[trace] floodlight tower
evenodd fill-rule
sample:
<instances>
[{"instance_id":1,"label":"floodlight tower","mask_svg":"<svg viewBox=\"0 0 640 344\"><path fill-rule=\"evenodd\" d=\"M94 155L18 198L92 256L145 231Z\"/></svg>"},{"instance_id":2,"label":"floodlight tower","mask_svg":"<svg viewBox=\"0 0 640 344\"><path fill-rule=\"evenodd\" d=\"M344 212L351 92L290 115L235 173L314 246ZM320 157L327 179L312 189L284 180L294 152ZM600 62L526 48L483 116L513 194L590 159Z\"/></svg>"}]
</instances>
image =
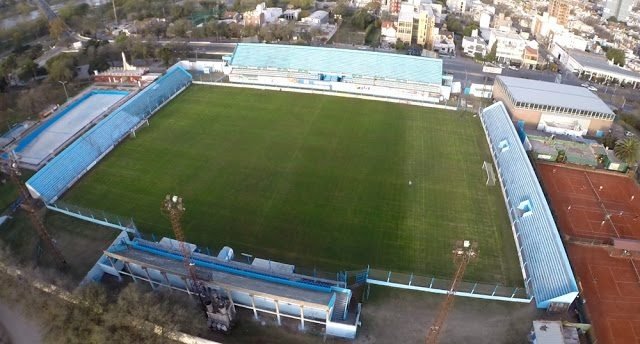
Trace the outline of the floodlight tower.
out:
<instances>
[{"instance_id":1,"label":"floodlight tower","mask_svg":"<svg viewBox=\"0 0 640 344\"><path fill-rule=\"evenodd\" d=\"M436 318L429 330L426 341L427 344L434 344L438 343L443 327L453 304L455 290L461 281L469 262L477 257L477 244L466 240L461 242L457 242L453 251L453 256L456 267L456 271L450 289L448 290L446 298L440 306Z\"/></svg>"},{"instance_id":2,"label":"floodlight tower","mask_svg":"<svg viewBox=\"0 0 640 344\"><path fill-rule=\"evenodd\" d=\"M235 311L235 306L231 300L225 300L219 297L216 292L211 293L205 287L203 282L197 275L195 265L191 260L191 252L185 241L185 237L181 224L181 220L185 210L182 197L174 195L167 195L162 204L162 210L170 219L176 240L180 241L180 248L182 252L185 269L188 273L189 279L191 279L191 288L198 296L203 310L207 319L207 324L209 328L227 333L230 331L234 323ZM189 289L189 282L185 281L187 284L187 289Z\"/></svg>"},{"instance_id":3,"label":"floodlight tower","mask_svg":"<svg viewBox=\"0 0 640 344\"><path fill-rule=\"evenodd\" d=\"M181 197L174 195L166 195L166 196L162 204L162 210L168 217L171 223L175 238L179 241L184 263L185 269L187 271L192 283L192 289L199 297L204 306L205 299L204 301L205 294L203 285L196 273L195 264L191 262L191 252L185 241L184 233L182 229L181 222L182 217L186 209L185 208Z\"/></svg>"},{"instance_id":4,"label":"floodlight tower","mask_svg":"<svg viewBox=\"0 0 640 344\"><path fill-rule=\"evenodd\" d=\"M26 211L34 229L35 229L40 239L55 258L60 266L62 268L66 267L67 263L64 257L55 244L53 239L49 234L44 224L36 212L38 211L37 200L33 198L19 177L21 174L14 152L10 152L8 158L3 165L5 171L11 180L18 188L22 201L21 208Z\"/></svg>"}]
</instances>

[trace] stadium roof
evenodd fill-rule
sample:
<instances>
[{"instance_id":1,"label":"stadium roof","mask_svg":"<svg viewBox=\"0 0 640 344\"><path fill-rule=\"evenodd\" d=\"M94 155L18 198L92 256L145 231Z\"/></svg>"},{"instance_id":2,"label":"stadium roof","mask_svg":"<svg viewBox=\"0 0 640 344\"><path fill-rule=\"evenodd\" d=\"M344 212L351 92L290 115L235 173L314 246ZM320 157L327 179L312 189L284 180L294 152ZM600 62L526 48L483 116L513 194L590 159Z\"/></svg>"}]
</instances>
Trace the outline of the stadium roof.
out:
<instances>
[{"instance_id":1,"label":"stadium roof","mask_svg":"<svg viewBox=\"0 0 640 344\"><path fill-rule=\"evenodd\" d=\"M289 45L257 44L246 43L237 45L230 62L231 67L238 67L306 71L325 73L343 74L359 77L366 77L441 85L443 72L442 60L429 58L397 54L366 51Z\"/></svg>"},{"instance_id":2,"label":"stadium roof","mask_svg":"<svg viewBox=\"0 0 640 344\"><path fill-rule=\"evenodd\" d=\"M508 211L511 220L522 266L526 273L525 280L529 293L534 297L539 308L547 308L551 302L571 303L578 294L578 288L570 265L552 215L536 175L503 103L497 102L483 110L480 116L489 142L505 197Z\"/></svg>"},{"instance_id":3,"label":"stadium roof","mask_svg":"<svg viewBox=\"0 0 640 344\"><path fill-rule=\"evenodd\" d=\"M513 101L560 107L579 110L613 114L612 110L595 94L584 87L574 86L543 81L503 76L498 76L497 79L503 83L513 99Z\"/></svg>"}]
</instances>

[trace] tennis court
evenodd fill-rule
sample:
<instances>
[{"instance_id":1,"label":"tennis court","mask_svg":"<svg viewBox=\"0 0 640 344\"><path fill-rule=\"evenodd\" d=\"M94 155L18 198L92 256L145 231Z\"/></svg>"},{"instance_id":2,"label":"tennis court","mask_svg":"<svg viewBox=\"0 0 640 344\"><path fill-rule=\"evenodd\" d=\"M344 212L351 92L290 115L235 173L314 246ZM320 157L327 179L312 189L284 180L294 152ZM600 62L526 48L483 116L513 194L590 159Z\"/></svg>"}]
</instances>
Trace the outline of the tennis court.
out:
<instances>
[{"instance_id":1,"label":"tennis court","mask_svg":"<svg viewBox=\"0 0 640 344\"><path fill-rule=\"evenodd\" d=\"M608 241L612 238L640 239L640 190L634 181L624 175L617 175L607 172L600 172L562 166L557 164L550 164L538 163L538 170L546 191L553 206L558 223L566 235L587 239L595 239Z\"/></svg>"}]
</instances>

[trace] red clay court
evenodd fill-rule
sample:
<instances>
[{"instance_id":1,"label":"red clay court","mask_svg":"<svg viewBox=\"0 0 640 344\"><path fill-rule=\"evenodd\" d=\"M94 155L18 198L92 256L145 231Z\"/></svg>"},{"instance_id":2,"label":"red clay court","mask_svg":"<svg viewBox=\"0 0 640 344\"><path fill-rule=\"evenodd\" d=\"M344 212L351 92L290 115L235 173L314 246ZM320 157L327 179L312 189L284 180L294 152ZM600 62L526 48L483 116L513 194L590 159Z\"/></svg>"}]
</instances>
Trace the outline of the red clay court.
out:
<instances>
[{"instance_id":1,"label":"red clay court","mask_svg":"<svg viewBox=\"0 0 640 344\"><path fill-rule=\"evenodd\" d=\"M640 283L633 267L628 259L616 258L611 258L606 248L598 247L589 247L576 244L567 244L567 251L580 285L583 298L599 344L635 344L640 343Z\"/></svg>"},{"instance_id":2,"label":"red clay court","mask_svg":"<svg viewBox=\"0 0 640 344\"><path fill-rule=\"evenodd\" d=\"M618 175L602 172L596 172L547 164L538 163L537 168L554 211L558 224L564 234L575 237L608 241L612 238L640 239L640 188L632 179L622 175Z\"/></svg>"},{"instance_id":3,"label":"red clay court","mask_svg":"<svg viewBox=\"0 0 640 344\"><path fill-rule=\"evenodd\" d=\"M566 167L558 165L537 163L537 169L557 220L559 229L563 234L577 240L569 240L578 242L582 239L602 241L610 244L613 237L640 240L640 188L632 179L625 176ZM568 255L578 280L582 296L596 336L598 344L640 344L640 276L637 271L638 261L634 266L629 258L611 258L612 247L604 245L595 246L570 242L567 246Z\"/></svg>"}]
</instances>

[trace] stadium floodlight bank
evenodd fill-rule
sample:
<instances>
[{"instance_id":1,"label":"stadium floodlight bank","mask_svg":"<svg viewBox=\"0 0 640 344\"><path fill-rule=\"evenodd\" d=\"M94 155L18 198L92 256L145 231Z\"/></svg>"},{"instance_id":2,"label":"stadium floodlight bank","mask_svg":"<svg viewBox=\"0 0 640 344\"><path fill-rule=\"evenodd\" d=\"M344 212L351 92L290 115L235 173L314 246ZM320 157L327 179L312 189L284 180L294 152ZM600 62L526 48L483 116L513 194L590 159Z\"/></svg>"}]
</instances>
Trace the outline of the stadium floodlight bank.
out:
<instances>
[{"instance_id":1,"label":"stadium floodlight bank","mask_svg":"<svg viewBox=\"0 0 640 344\"><path fill-rule=\"evenodd\" d=\"M480 116L495 164L511 224L526 287L530 295L534 297L538 308L567 309L578 295L578 287L556 225L536 175L503 103L498 102L482 110Z\"/></svg>"},{"instance_id":2,"label":"stadium floodlight bank","mask_svg":"<svg viewBox=\"0 0 640 344\"><path fill-rule=\"evenodd\" d=\"M422 57L366 51L316 47L246 43L238 44L228 62L229 82L238 83L321 90L433 103L443 102L449 98L451 89L449 85L443 85L443 69L442 60Z\"/></svg>"}]
</instances>

